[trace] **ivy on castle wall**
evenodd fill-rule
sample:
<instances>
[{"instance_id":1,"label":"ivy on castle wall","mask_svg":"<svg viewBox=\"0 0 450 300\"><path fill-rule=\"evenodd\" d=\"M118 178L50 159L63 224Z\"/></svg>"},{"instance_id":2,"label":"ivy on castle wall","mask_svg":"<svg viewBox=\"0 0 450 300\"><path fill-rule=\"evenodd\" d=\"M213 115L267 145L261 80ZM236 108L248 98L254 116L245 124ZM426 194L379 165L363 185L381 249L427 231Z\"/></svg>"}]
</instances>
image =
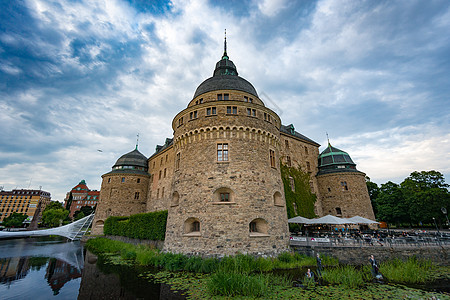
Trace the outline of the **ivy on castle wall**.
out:
<instances>
[{"instance_id":1,"label":"ivy on castle wall","mask_svg":"<svg viewBox=\"0 0 450 300\"><path fill-rule=\"evenodd\" d=\"M280 162L281 170L281 176L283 181L286 203L288 218L292 218L296 216L301 216L307 218L312 218L316 217L314 210L314 205L316 201L316 195L311 192L310 183L310 175L299 168L293 167L289 167L281 163ZM293 189L291 186L291 177L293 180Z\"/></svg>"}]
</instances>

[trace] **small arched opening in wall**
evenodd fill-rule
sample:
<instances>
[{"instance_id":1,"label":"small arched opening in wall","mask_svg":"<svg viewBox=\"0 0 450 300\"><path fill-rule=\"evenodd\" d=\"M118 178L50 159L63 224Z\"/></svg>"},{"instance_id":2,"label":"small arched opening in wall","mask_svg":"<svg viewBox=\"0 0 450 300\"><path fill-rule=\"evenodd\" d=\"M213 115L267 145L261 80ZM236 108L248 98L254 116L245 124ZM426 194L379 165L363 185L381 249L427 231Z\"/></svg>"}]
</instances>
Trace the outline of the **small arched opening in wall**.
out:
<instances>
[{"instance_id":1,"label":"small arched opening in wall","mask_svg":"<svg viewBox=\"0 0 450 300\"><path fill-rule=\"evenodd\" d=\"M217 189L216 189L213 195L212 203L220 205L221 204L225 205L230 204L235 204L235 195L234 191L227 187L221 187Z\"/></svg>"},{"instance_id":2,"label":"small arched opening in wall","mask_svg":"<svg viewBox=\"0 0 450 300\"><path fill-rule=\"evenodd\" d=\"M201 232L200 229L201 229L200 225L200 220L194 217L189 217L184 223L184 233L183 231L184 236L201 236Z\"/></svg>"},{"instance_id":3,"label":"small arched opening in wall","mask_svg":"<svg viewBox=\"0 0 450 300\"><path fill-rule=\"evenodd\" d=\"M250 237L265 237L269 236L268 231L268 225L267 221L261 218L255 218L257 219L253 219L249 224L249 231Z\"/></svg>"},{"instance_id":4,"label":"small arched opening in wall","mask_svg":"<svg viewBox=\"0 0 450 300\"><path fill-rule=\"evenodd\" d=\"M175 191L176 192L173 192L171 200L171 204L172 208L174 206L178 206L179 204L179 193Z\"/></svg>"},{"instance_id":5,"label":"small arched opening in wall","mask_svg":"<svg viewBox=\"0 0 450 300\"><path fill-rule=\"evenodd\" d=\"M284 201L282 195L279 191L276 191L273 195L274 204L275 206L279 206L283 207L284 205Z\"/></svg>"}]
</instances>

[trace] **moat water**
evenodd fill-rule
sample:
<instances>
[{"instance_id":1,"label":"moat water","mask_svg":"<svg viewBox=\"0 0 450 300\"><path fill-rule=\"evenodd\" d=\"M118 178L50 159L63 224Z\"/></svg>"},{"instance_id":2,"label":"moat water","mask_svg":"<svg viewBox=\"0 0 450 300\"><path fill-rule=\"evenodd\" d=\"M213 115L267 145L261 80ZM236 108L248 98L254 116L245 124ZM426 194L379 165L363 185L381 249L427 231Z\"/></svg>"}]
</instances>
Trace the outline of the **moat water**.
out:
<instances>
[{"instance_id":1,"label":"moat water","mask_svg":"<svg viewBox=\"0 0 450 300\"><path fill-rule=\"evenodd\" d=\"M120 299L184 299L183 296L170 290L170 287L163 284L154 284L138 277L138 272L132 268L112 266L100 263L96 256L85 250L80 242L68 242L63 238L44 237L46 238L35 238L0 240L0 299Z\"/></svg>"}]
</instances>

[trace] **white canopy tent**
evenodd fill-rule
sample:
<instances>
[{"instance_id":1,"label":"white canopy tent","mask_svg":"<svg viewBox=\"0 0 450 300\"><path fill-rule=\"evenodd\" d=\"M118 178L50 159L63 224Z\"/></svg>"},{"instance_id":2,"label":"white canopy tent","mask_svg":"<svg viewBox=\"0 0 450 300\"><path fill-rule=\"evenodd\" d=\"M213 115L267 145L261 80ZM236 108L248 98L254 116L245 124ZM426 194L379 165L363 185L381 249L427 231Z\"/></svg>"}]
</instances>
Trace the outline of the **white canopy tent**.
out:
<instances>
[{"instance_id":1,"label":"white canopy tent","mask_svg":"<svg viewBox=\"0 0 450 300\"><path fill-rule=\"evenodd\" d=\"M307 224L332 224L336 225L351 224L356 224L355 222L348 219L345 219L341 218L331 215L327 215L320 218L313 219Z\"/></svg>"},{"instance_id":2,"label":"white canopy tent","mask_svg":"<svg viewBox=\"0 0 450 300\"><path fill-rule=\"evenodd\" d=\"M380 224L379 222L375 221L359 216L353 216L355 217L348 218L346 219L352 221L357 224Z\"/></svg>"},{"instance_id":3,"label":"white canopy tent","mask_svg":"<svg viewBox=\"0 0 450 300\"><path fill-rule=\"evenodd\" d=\"M289 219L288 218L288 223L307 224L310 224L311 219L305 218L300 216L296 216L296 217Z\"/></svg>"}]
</instances>

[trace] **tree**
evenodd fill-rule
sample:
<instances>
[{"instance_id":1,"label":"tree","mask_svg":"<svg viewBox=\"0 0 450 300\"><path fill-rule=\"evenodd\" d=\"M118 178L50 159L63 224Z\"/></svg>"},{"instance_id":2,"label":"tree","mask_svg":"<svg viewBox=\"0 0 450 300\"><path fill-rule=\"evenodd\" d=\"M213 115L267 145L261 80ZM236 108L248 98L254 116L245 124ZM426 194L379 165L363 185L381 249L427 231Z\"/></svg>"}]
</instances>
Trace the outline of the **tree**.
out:
<instances>
[{"instance_id":1,"label":"tree","mask_svg":"<svg viewBox=\"0 0 450 300\"><path fill-rule=\"evenodd\" d=\"M70 211L70 208L73 200L73 196L71 192L70 191L69 197L67 201L65 209L69 211Z\"/></svg>"},{"instance_id":2,"label":"tree","mask_svg":"<svg viewBox=\"0 0 450 300\"><path fill-rule=\"evenodd\" d=\"M46 208L42 214L42 222L46 225L53 227L59 226L65 218L69 215L69 211L63 208L52 209L48 209Z\"/></svg>"},{"instance_id":3,"label":"tree","mask_svg":"<svg viewBox=\"0 0 450 300\"><path fill-rule=\"evenodd\" d=\"M376 200L380 192L380 189L376 183L370 181L370 179L367 175L366 178L366 183L373 210L376 216L377 214Z\"/></svg>"},{"instance_id":4,"label":"tree","mask_svg":"<svg viewBox=\"0 0 450 300\"><path fill-rule=\"evenodd\" d=\"M399 185L390 181L386 183L381 185L378 196L376 199L375 204L377 213L376 216L377 219L385 222L398 224L403 223L409 223L410 218L408 212L408 207L401 189L400 185Z\"/></svg>"},{"instance_id":5,"label":"tree","mask_svg":"<svg viewBox=\"0 0 450 300\"><path fill-rule=\"evenodd\" d=\"M412 222L417 223L421 222L428 223L433 223L433 217L441 223L445 222L445 217L440 210L443 207L449 210L450 206L450 194L448 189L449 185L445 183L444 175L439 172L434 170L430 171L413 172L400 184L406 201L408 204L408 212Z\"/></svg>"},{"instance_id":6,"label":"tree","mask_svg":"<svg viewBox=\"0 0 450 300\"><path fill-rule=\"evenodd\" d=\"M44 211L52 209L64 209L63 204L60 202L56 201L52 201L46 206Z\"/></svg>"},{"instance_id":7,"label":"tree","mask_svg":"<svg viewBox=\"0 0 450 300\"><path fill-rule=\"evenodd\" d=\"M81 210L75 211L75 212L73 216L74 218L74 220L78 220L82 218L91 214L94 210L92 207L88 206L83 206L79 209Z\"/></svg>"},{"instance_id":8,"label":"tree","mask_svg":"<svg viewBox=\"0 0 450 300\"><path fill-rule=\"evenodd\" d=\"M28 216L26 214L14 212L9 216L7 217L3 220L3 225L6 227L21 227L23 223Z\"/></svg>"}]
</instances>

